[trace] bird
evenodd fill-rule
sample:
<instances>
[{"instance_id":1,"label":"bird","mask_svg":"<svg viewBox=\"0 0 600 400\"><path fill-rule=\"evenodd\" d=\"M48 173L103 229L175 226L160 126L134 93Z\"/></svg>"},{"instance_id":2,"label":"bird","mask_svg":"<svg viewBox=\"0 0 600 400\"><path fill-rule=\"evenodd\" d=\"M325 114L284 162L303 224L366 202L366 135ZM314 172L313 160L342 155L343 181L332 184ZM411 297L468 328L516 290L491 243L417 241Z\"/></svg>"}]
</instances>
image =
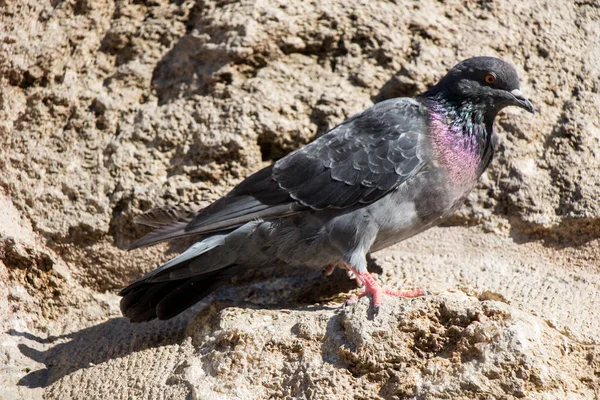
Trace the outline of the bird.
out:
<instances>
[{"instance_id":1,"label":"bird","mask_svg":"<svg viewBox=\"0 0 600 400\"><path fill-rule=\"evenodd\" d=\"M383 101L347 119L318 138L246 178L227 194L203 209L187 204L154 209L136 217L135 222L155 229L130 246L134 249L195 234L199 240L182 253L119 291L121 313L132 322L169 319L189 308L241 272L281 263L302 268L323 268L329 273L338 267L346 270L365 289L361 296L371 296L375 312L380 309L385 296L417 297L428 293L423 289L397 291L384 289L367 271L367 255L402 241L437 225L450 216L463 202L493 158L497 140L493 123L499 111L508 106L515 106L535 114L534 107L521 91L518 74L511 64L495 57L480 56L464 60L455 65L431 88L413 98L401 97Z\"/></svg>"}]
</instances>

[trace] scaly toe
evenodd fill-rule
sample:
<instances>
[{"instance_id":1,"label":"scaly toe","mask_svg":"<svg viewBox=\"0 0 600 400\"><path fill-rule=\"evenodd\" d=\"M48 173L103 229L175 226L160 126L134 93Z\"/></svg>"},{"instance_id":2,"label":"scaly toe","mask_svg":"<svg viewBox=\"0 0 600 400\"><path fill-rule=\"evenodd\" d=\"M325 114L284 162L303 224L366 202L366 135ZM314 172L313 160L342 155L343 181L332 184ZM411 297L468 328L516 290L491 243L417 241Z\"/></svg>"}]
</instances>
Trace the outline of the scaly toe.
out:
<instances>
[{"instance_id":1,"label":"scaly toe","mask_svg":"<svg viewBox=\"0 0 600 400\"><path fill-rule=\"evenodd\" d=\"M432 293L432 292L428 290L420 288L415 288L417 289L403 290L395 291L397 290L384 290L384 293L391 296L409 298L413 298L420 297L433 294Z\"/></svg>"}]
</instances>

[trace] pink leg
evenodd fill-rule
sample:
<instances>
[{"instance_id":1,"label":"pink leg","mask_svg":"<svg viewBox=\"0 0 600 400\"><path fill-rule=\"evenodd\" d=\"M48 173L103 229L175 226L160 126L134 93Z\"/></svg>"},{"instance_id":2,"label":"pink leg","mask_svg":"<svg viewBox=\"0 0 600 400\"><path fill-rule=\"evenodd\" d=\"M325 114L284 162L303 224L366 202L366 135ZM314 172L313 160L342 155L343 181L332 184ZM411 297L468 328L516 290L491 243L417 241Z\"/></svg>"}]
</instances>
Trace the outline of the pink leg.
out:
<instances>
[{"instance_id":1,"label":"pink leg","mask_svg":"<svg viewBox=\"0 0 600 400\"><path fill-rule=\"evenodd\" d=\"M420 297L431 294L428 290L421 288L414 288L416 289L404 290L391 290L385 289L384 292L386 294L392 296L408 298L413 298Z\"/></svg>"},{"instance_id":2,"label":"pink leg","mask_svg":"<svg viewBox=\"0 0 600 400\"><path fill-rule=\"evenodd\" d=\"M410 298L418 297L430 294L430 292L422 288L398 291L392 290L382 289L379 285L367 271L360 273L355 270L353 270L356 276L357 282L365 286L365 291L357 297L352 298L347 302L352 303L365 296L372 295L373 301L373 306L376 313L378 312L383 302L384 295L396 296Z\"/></svg>"}]
</instances>

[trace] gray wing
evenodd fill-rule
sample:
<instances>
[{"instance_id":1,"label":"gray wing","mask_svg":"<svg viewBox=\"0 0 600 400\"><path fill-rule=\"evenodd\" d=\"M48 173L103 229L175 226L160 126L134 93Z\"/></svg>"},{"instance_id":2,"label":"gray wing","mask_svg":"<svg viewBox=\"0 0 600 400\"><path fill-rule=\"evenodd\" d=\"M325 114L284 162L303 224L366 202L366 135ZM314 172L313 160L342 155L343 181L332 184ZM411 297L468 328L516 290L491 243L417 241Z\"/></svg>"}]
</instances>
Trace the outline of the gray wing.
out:
<instances>
[{"instance_id":1,"label":"gray wing","mask_svg":"<svg viewBox=\"0 0 600 400\"><path fill-rule=\"evenodd\" d=\"M313 209L338 208L345 208L361 203L370 203L384 196L419 170L423 163L423 153L420 149L420 144L427 129L424 112L424 106L414 100L402 98L385 101L344 122L322 137L277 162L273 171L272 178L297 202Z\"/></svg>"},{"instance_id":2,"label":"gray wing","mask_svg":"<svg viewBox=\"0 0 600 400\"><path fill-rule=\"evenodd\" d=\"M421 143L427 130L424 106L414 100L403 98L384 101L350 118L310 144L290 154L268 167L254 174L235 187L230 193L196 214L191 220L183 218L165 225L136 242L131 248L140 247L181 236L201 234L230 230L256 219L276 219L304 211L331 208L346 208L362 203L371 203L390 192L417 172L423 165L424 152Z\"/></svg>"},{"instance_id":3,"label":"gray wing","mask_svg":"<svg viewBox=\"0 0 600 400\"><path fill-rule=\"evenodd\" d=\"M159 227L131 245L130 250L146 246L170 239L191 235L199 235L230 230L256 219L269 219L294 214L306 208L298 204L271 178L274 164L246 178L228 194L207 207L192 215L186 215L165 224L165 212L159 212L161 224L148 221L148 217L144 218L144 225L155 225Z\"/></svg>"}]
</instances>

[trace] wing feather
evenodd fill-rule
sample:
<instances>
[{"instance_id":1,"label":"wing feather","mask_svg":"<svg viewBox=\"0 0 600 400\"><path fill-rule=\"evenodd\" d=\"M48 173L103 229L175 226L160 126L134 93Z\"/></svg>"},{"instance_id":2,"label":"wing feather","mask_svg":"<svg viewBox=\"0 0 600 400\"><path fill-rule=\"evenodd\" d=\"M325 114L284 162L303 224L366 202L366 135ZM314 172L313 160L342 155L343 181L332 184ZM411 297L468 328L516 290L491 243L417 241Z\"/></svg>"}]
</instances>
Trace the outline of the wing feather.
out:
<instances>
[{"instance_id":1,"label":"wing feather","mask_svg":"<svg viewBox=\"0 0 600 400\"><path fill-rule=\"evenodd\" d=\"M350 118L313 142L281 159L274 164L254 174L235 187L229 194L197 213L183 216L171 211L153 214L154 218L142 217L140 222L160 228L138 242L138 247L181 236L217 232L235 228L255 219L276 219L311 209L342 208L374 202L394 189L418 172L424 164L423 140L428 130L426 122L424 106L414 100L405 98L384 101L361 113ZM166 219L163 214L181 216L173 222L163 223Z\"/></svg>"}]
</instances>

